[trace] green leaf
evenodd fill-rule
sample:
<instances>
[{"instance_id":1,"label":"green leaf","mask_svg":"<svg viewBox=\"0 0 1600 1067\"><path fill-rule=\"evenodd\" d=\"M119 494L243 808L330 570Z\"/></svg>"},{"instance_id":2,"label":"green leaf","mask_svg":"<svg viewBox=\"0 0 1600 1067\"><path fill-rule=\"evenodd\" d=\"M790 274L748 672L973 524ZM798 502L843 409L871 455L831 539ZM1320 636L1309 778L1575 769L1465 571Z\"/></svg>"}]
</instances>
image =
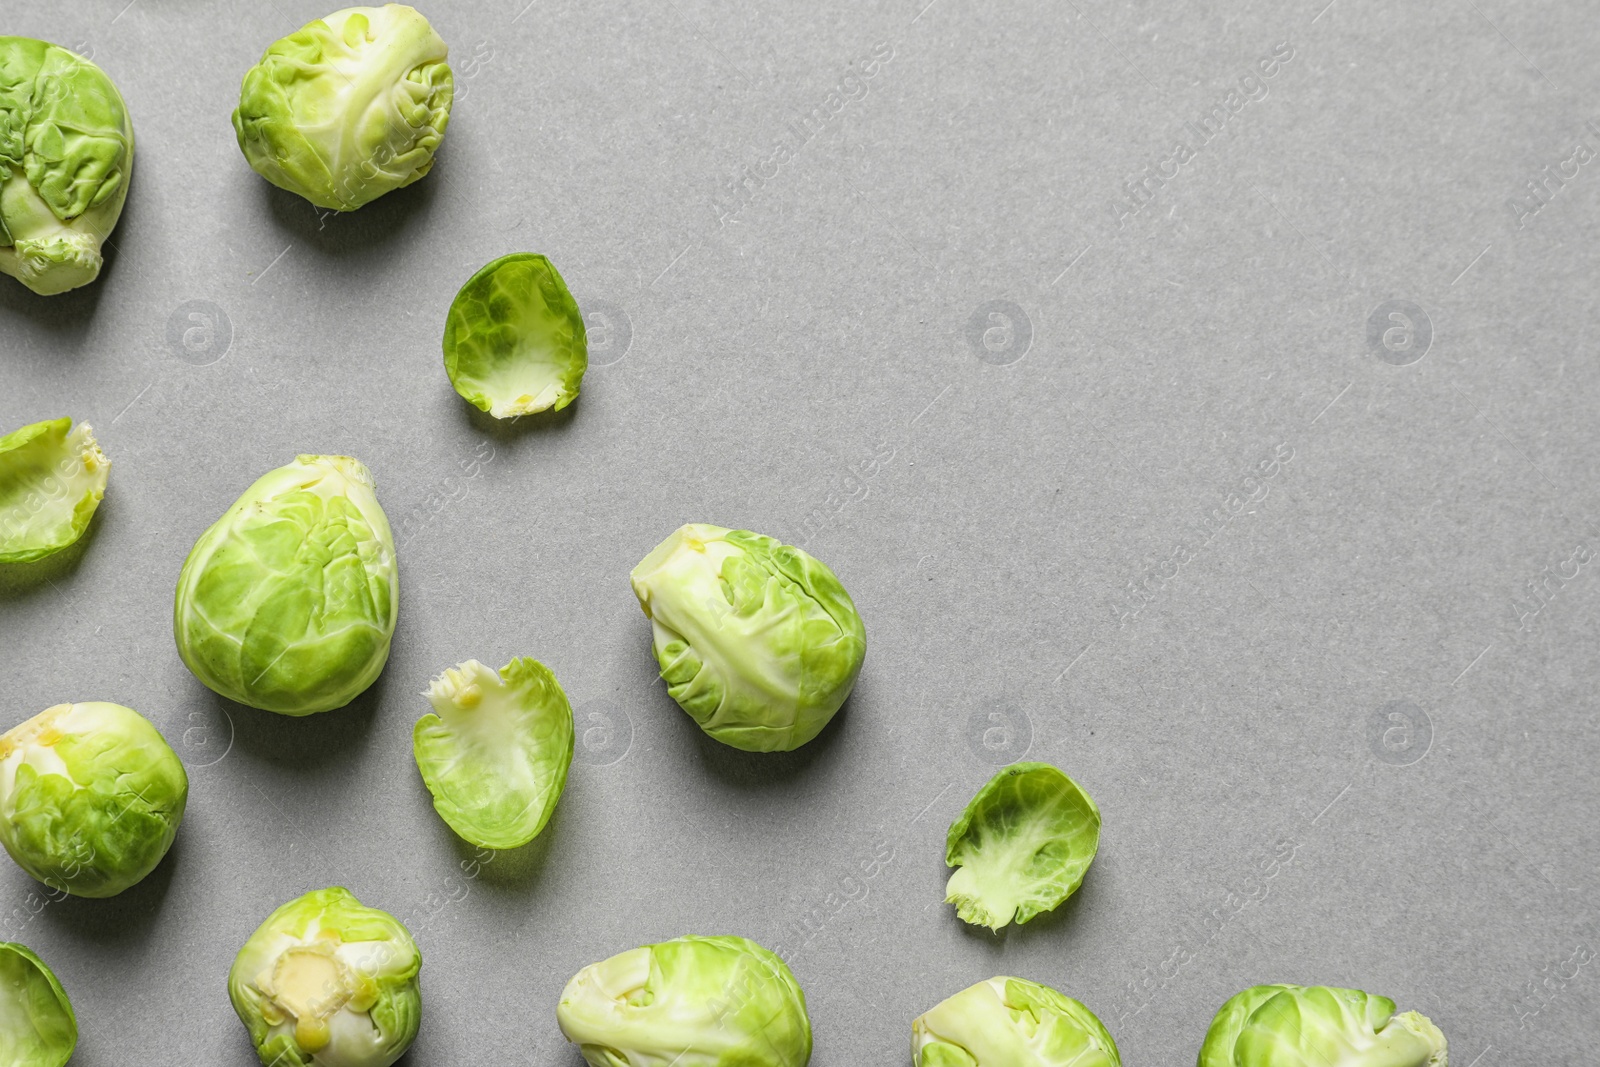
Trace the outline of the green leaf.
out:
<instances>
[{"instance_id":1,"label":"green leaf","mask_svg":"<svg viewBox=\"0 0 1600 1067\"><path fill-rule=\"evenodd\" d=\"M1199 1055L1199 1067L1446 1067L1448 1050L1444 1036L1427 1018L1413 1011L1396 1015L1394 1001L1357 990L1324 986L1260 985L1240 992L1224 1004L1210 1025Z\"/></svg>"},{"instance_id":2,"label":"green leaf","mask_svg":"<svg viewBox=\"0 0 1600 1067\"><path fill-rule=\"evenodd\" d=\"M10 1067L64 1067L71 1057L78 1039L77 1021L67 994L52 972L33 952L20 944L0 943L0 1063Z\"/></svg>"},{"instance_id":3,"label":"green leaf","mask_svg":"<svg viewBox=\"0 0 1600 1067\"><path fill-rule=\"evenodd\" d=\"M306 894L276 909L241 948L229 973L229 995L236 1012L250 1033L261 1062L269 1067L315 1067L324 1063L343 1067L388 1067L406 1053L418 1033L421 1017L420 952L406 927L387 912L365 906L344 888L335 887Z\"/></svg>"},{"instance_id":4,"label":"green leaf","mask_svg":"<svg viewBox=\"0 0 1600 1067\"><path fill-rule=\"evenodd\" d=\"M811 740L826 726L851 692L864 660L866 643L863 623L842 583L828 567L799 549L758 533L690 523L663 541L631 573L633 589L652 625L654 651L670 695L713 738L746 751L789 751Z\"/></svg>"},{"instance_id":5,"label":"green leaf","mask_svg":"<svg viewBox=\"0 0 1600 1067\"><path fill-rule=\"evenodd\" d=\"M441 817L463 839L484 848L509 849L529 843L543 830L562 794L574 752L575 734L571 705L552 673L535 659L517 658L498 672L473 659L450 669L434 680L426 696L435 710L414 724L414 757Z\"/></svg>"},{"instance_id":6,"label":"green leaf","mask_svg":"<svg viewBox=\"0 0 1600 1067\"><path fill-rule=\"evenodd\" d=\"M32 424L0 437L0 563L34 562L72 545L84 534L104 495L111 464L94 439L91 427L85 423L72 430L69 417Z\"/></svg>"},{"instance_id":7,"label":"green leaf","mask_svg":"<svg viewBox=\"0 0 1600 1067\"><path fill-rule=\"evenodd\" d=\"M1120 1067L1120 1057L1114 1040L1098 1018L1085 1005L1046 986L1014 977L995 977L966 988L913 1021L913 1057L916 1067Z\"/></svg>"},{"instance_id":8,"label":"green leaf","mask_svg":"<svg viewBox=\"0 0 1600 1067\"><path fill-rule=\"evenodd\" d=\"M185 810L189 783L183 765L155 727L133 710L113 703L58 704L0 736L0 842L16 863L36 879L56 889L85 897L111 897L138 883L158 865L174 839Z\"/></svg>"},{"instance_id":9,"label":"green leaf","mask_svg":"<svg viewBox=\"0 0 1600 1067\"><path fill-rule=\"evenodd\" d=\"M948 831L946 863L959 868L948 881L946 902L956 905L961 920L997 930L1014 921L1021 924L1060 905L1079 887L1097 851L1101 820L1099 810L1087 793L1059 769L1045 763L1018 763L1003 769L980 790Z\"/></svg>"},{"instance_id":10,"label":"green leaf","mask_svg":"<svg viewBox=\"0 0 1600 1067\"><path fill-rule=\"evenodd\" d=\"M459 291L448 312L443 341L445 369L457 393L480 409L502 420L549 409L561 410L577 398L587 365L587 335L581 312L557 269L542 255L520 253L498 258L480 269Z\"/></svg>"},{"instance_id":11,"label":"green leaf","mask_svg":"<svg viewBox=\"0 0 1600 1067\"><path fill-rule=\"evenodd\" d=\"M222 696L256 708L299 717L344 706L369 687L386 664L396 623L399 589L392 534L366 467L350 457L302 455L293 463L262 476L196 543L182 568L175 598L174 632L182 660L199 679Z\"/></svg>"},{"instance_id":12,"label":"green leaf","mask_svg":"<svg viewBox=\"0 0 1600 1067\"><path fill-rule=\"evenodd\" d=\"M380 8L349 8L312 22L274 43L245 75L233 123L241 150L252 167L271 183L329 210L352 211L387 193L415 182L429 172L449 121L454 89L446 45L421 14L409 6L388 4Z\"/></svg>"},{"instance_id":13,"label":"green leaf","mask_svg":"<svg viewBox=\"0 0 1600 1067\"><path fill-rule=\"evenodd\" d=\"M557 1021L568 1040L577 1045L590 1067L660 1067L806 1067L813 1044L804 994L782 959L751 940L732 936L688 936L628 951L582 969L566 986L557 1008Z\"/></svg>"}]
</instances>

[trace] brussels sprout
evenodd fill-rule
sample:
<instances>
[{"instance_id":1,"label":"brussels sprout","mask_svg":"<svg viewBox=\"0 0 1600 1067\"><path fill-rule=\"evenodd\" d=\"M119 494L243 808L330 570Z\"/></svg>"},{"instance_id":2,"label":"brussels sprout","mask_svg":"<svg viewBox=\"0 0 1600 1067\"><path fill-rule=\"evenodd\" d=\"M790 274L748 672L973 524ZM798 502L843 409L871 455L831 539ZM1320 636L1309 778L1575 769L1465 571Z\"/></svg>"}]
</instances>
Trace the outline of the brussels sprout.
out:
<instances>
[{"instance_id":1,"label":"brussels sprout","mask_svg":"<svg viewBox=\"0 0 1600 1067\"><path fill-rule=\"evenodd\" d=\"M561 797L574 753L575 731L570 703L551 671L532 658L516 658L499 672L471 659L435 678L426 694L435 711L416 722L413 733L414 756L440 816L461 838L486 849L510 849L529 843L543 830Z\"/></svg>"},{"instance_id":2,"label":"brussels sprout","mask_svg":"<svg viewBox=\"0 0 1600 1067\"><path fill-rule=\"evenodd\" d=\"M448 123L454 92L446 45L420 13L408 6L388 4L380 8L357 7L340 10L275 42L243 79L239 105L231 117L240 147L251 166L266 180L327 210L351 211L427 175Z\"/></svg>"},{"instance_id":3,"label":"brussels sprout","mask_svg":"<svg viewBox=\"0 0 1600 1067\"><path fill-rule=\"evenodd\" d=\"M948 831L946 865L960 868L948 880L946 902L955 905L961 920L998 930L1013 921L1020 925L1060 905L1078 889L1097 851L1101 819L1096 803L1068 776L1050 764L1019 763L1002 769L979 791Z\"/></svg>"},{"instance_id":4,"label":"brussels sprout","mask_svg":"<svg viewBox=\"0 0 1600 1067\"><path fill-rule=\"evenodd\" d=\"M1447 1045L1443 1034L1428 1018L1414 1011L1396 1015L1394 1001L1353 989L1279 984L1254 986L1233 996L1221 1008L1209 1028L1198 1057L1199 1067L1447 1067Z\"/></svg>"},{"instance_id":5,"label":"brussels sprout","mask_svg":"<svg viewBox=\"0 0 1600 1067\"><path fill-rule=\"evenodd\" d=\"M188 782L184 766L154 726L132 709L111 703L93 702L54 706L0 736L0 843L20 867L46 885L84 898L112 897L141 881L157 866L173 842L186 806Z\"/></svg>"},{"instance_id":6,"label":"brussels sprout","mask_svg":"<svg viewBox=\"0 0 1600 1067\"><path fill-rule=\"evenodd\" d=\"M386 663L395 626L399 589L392 535L367 467L347 456L300 455L295 462L265 474L196 542L181 571L175 598L174 629L180 656L197 678L220 695L253 707L296 717L343 707L374 683Z\"/></svg>"},{"instance_id":7,"label":"brussels sprout","mask_svg":"<svg viewBox=\"0 0 1600 1067\"><path fill-rule=\"evenodd\" d=\"M1121 1067L1116 1043L1099 1019L1085 1005L1046 986L1015 977L997 977L978 983L941 1002L913 1022L912 1056L915 1067Z\"/></svg>"},{"instance_id":8,"label":"brussels sprout","mask_svg":"<svg viewBox=\"0 0 1600 1067\"><path fill-rule=\"evenodd\" d=\"M33 952L20 944L0 943L0 1063L8 1067L65 1067L74 1051L78 1036L76 1018L67 995L53 973Z\"/></svg>"},{"instance_id":9,"label":"brussels sprout","mask_svg":"<svg viewBox=\"0 0 1600 1067\"><path fill-rule=\"evenodd\" d=\"M829 568L800 549L752 532L689 523L662 542L631 572L632 587L652 626L654 651L669 693L708 735L745 751L788 751L807 743L824 728L851 692L866 653L864 625L843 585Z\"/></svg>"},{"instance_id":10,"label":"brussels sprout","mask_svg":"<svg viewBox=\"0 0 1600 1067\"><path fill-rule=\"evenodd\" d=\"M95 281L102 266L101 248L116 225L126 199L134 152L133 131L124 101L107 75L90 61L56 45L24 37L0 36L0 269L42 296L57 294Z\"/></svg>"},{"instance_id":11,"label":"brussels sprout","mask_svg":"<svg viewBox=\"0 0 1600 1067\"><path fill-rule=\"evenodd\" d=\"M420 952L404 925L387 912L362 905L347 889L335 887L309 893L276 909L241 948L229 973L229 995L238 1016L248 1030L261 1062L269 1067L388 1067L405 1054L417 1035L421 1021Z\"/></svg>"},{"instance_id":12,"label":"brussels sprout","mask_svg":"<svg viewBox=\"0 0 1600 1067\"><path fill-rule=\"evenodd\" d=\"M584 968L566 985L557 1008L558 1024L568 1041L577 1044L590 1067L709 1067L805 1067L811 1055L812 1035L803 992L781 958L752 941L736 936L688 936L637 948Z\"/></svg>"},{"instance_id":13,"label":"brussels sprout","mask_svg":"<svg viewBox=\"0 0 1600 1067\"><path fill-rule=\"evenodd\" d=\"M94 439L91 427L86 422L73 429L70 417L32 424L0 437L0 563L32 562L71 546L83 535L104 494L111 464Z\"/></svg>"},{"instance_id":14,"label":"brussels sprout","mask_svg":"<svg viewBox=\"0 0 1600 1067\"><path fill-rule=\"evenodd\" d=\"M443 340L444 363L456 392L481 410L503 419L551 409L561 410L577 398L587 365L587 335L581 312L555 267L542 255L519 253L498 258L480 269L459 291L449 310Z\"/></svg>"}]
</instances>

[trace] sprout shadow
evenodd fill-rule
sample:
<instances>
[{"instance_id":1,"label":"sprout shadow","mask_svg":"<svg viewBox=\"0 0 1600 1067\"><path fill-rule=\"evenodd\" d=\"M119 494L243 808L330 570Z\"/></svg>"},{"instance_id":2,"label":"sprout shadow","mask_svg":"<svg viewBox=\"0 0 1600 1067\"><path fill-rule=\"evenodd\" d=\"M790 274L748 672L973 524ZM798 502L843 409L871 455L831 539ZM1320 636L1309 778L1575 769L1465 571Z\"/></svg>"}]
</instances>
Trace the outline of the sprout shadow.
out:
<instances>
[{"instance_id":1,"label":"sprout shadow","mask_svg":"<svg viewBox=\"0 0 1600 1067\"><path fill-rule=\"evenodd\" d=\"M332 763L346 763L368 739L381 702L387 674L381 674L371 687L342 708L303 717L287 716L242 705L212 693L214 707L232 720L236 749L273 765L301 770L315 770Z\"/></svg>"},{"instance_id":2,"label":"sprout shadow","mask_svg":"<svg viewBox=\"0 0 1600 1067\"><path fill-rule=\"evenodd\" d=\"M442 173L442 161L437 158L432 173L413 184L386 194L354 211L344 212L321 208L297 194L279 188L252 173L245 175L257 184L274 221L282 231L319 253L330 256L362 255L406 239L413 218L425 216L431 211L439 182L446 179Z\"/></svg>"},{"instance_id":3,"label":"sprout shadow","mask_svg":"<svg viewBox=\"0 0 1600 1067\"><path fill-rule=\"evenodd\" d=\"M950 920L961 927L964 936L981 944L998 958L1004 953L1008 945L1022 946L1047 939L1069 938L1084 922L1085 909L1099 906L1084 903L1087 897L1098 895L1094 887L1094 873L1091 867L1079 889L1068 899L1051 911L1040 914L1021 925L1013 923L995 932L985 927L972 925L959 918L953 905L944 904ZM954 872L954 868L946 868L946 877Z\"/></svg>"},{"instance_id":4,"label":"sprout shadow","mask_svg":"<svg viewBox=\"0 0 1600 1067\"><path fill-rule=\"evenodd\" d=\"M476 432L492 439L498 444L510 445L532 436L563 434L570 428L576 415L577 400L560 411L549 410L507 419L497 418L463 399L458 406L467 424Z\"/></svg>"},{"instance_id":5,"label":"sprout shadow","mask_svg":"<svg viewBox=\"0 0 1600 1067\"><path fill-rule=\"evenodd\" d=\"M87 333L101 297L103 281L111 271L118 253L114 245L107 244L103 250L104 260L100 277L87 285L52 296L42 296L34 293L19 281L0 274L0 311L29 319L38 327L55 334L53 351L75 357L83 353L80 344Z\"/></svg>"},{"instance_id":6,"label":"sprout shadow","mask_svg":"<svg viewBox=\"0 0 1600 1067\"><path fill-rule=\"evenodd\" d=\"M749 790L787 787L796 778L807 773L813 764L828 757L841 743L851 726L850 709L852 699L848 699L818 736L796 749L784 752L749 752L729 746L705 733L696 722L663 693L684 728L693 731L693 741L699 753L701 767L722 784Z\"/></svg>"},{"instance_id":7,"label":"sprout shadow","mask_svg":"<svg viewBox=\"0 0 1600 1067\"><path fill-rule=\"evenodd\" d=\"M561 808L559 804L548 823L534 840L518 848L503 850L482 849L456 835L441 818L437 821L450 838L462 870L477 868L474 880L496 891L511 893L524 893L539 882L553 850L561 818Z\"/></svg>"},{"instance_id":8,"label":"sprout shadow","mask_svg":"<svg viewBox=\"0 0 1600 1067\"><path fill-rule=\"evenodd\" d=\"M109 505L115 509L109 494L101 503L82 536L70 546L42 559L29 563L0 563L0 601L15 599L38 592L43 587L67 580L77 571L97 534Z\"/></svg>"},{"instance_id":9,"label":"sprout shadow","mask_svg":"<svg viewBox=\"0 0 1600 1067\"><path fill-rule=\"evenodd\" d=\"M168 853L145 879L117 896L103 899L93 899L67 896L54 901L40 911L38 920L50 924L68 936L91 945L122 951L148 941L163 906L176 870L183 861L183 837L181 830Z\"/></svg>"}]
</instances>

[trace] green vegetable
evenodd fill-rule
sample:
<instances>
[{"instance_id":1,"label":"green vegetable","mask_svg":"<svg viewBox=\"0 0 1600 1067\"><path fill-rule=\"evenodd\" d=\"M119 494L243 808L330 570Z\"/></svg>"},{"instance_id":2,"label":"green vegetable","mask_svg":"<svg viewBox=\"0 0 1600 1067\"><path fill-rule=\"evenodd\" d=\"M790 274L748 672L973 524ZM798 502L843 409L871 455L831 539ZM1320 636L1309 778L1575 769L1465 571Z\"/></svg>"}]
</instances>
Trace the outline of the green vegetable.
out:
<instances>
[{"instance_id":1,"label":"green vegetable","mask_svg":"<svg viewBox=\"0 0 1600 1067\"><path fill-rule=\"evenodd\" d=\"M33 562L70 546L82 536L104 495L111 463L100 449L87 422L73 429L70 417L32 424L0 437L0 563Z\"/></svg>"},{"instance_id":2,"label":"green vegetable","mask_svg":"<svg viewBox=\"0 0 1600 1067\"><path fill-rule=\"evenodd\" d=\"M78 1037L77 1021L68 996L52 972L33 952L20 944L0 943L0 1065L7 1067L65 1067L74 1051Z\"/></svg>"},{"instance_id":3,"label":"green vegetable","mask_svg":"<svg viewBox=\"0 0 1600 1067\"><path fill-rule=\"evenodd\" d=\"M155 727L132 709L109 703L58 704L0 736L0 841L15 862L29 874L49 886L81 897L102 898L119 894L145 878L166 855L183 817L189 789L185 768Z\"/></svg>"},{"instance_id":4,"label":"green vegetable","mask_svg":"<svg viewBox=\"0 0 1600 1067\"><path fill-rule=\"evenodd\" d=\"M1447 1050L1445 1036L1430 1020L1416 1012L1396 1014L1394 1001L1357 990L1321 986L1259 985L1236 994L1223 1005L1208 1030L1198 1058L1198 1067L1447 1067Z\"/></svg>"},{"instance_id":5,"label":"green vegetable","mask_svg":"<svg viewBox=\"0 0 1600 1067\"><path fill-rule=\"evenodd\" d=\"M577 398L587 365L587 335L581 312L558 271L545 256L522 253L504 256L482 267L460 290L449 308L443 340L444 364L456 392L480 409L502 419L553 409L561 410Z\"/></svg>"},{"instance_id":6,"label":"green vegetable","mask_svg":"<svg viewBox=\"0 0 1600 1067\"><path fill-rule=\"evenodd\" d=\"M405 1054L417 1035L421 1019L420 952L405 926L387 912L362 905L348 890L336 887L309 893L276 909L240 949L229 975L229 995L237 1014L248 1030L261 1062L269 1067L388 1067Z\"/></svg>"},{"instance_id":7,"label":"green vegetable","mask_svg":"<svg viewBox=\"0 0 1600 1067\"><path fill-rule=\"evenodd\" d=\"M498 672L472 659L436 677L426 694L435 711L419 720L413 730L414 756L440 815L460 837L483 848L510 849L529 843L543 830L561 796L574 753L575 733L571 705L553 674L535 659L517 658Z\"/></svg>"},{"instance_id":8,"label":"green vegetable","mask_svg":"<svg viewBox=\"0 0 1600 1067\"><path fill-rule=\"evenodd\" d=\"M446 45L420 13L408 6L388 4L380 8L356 7L337 11L275 42L245 75L233 123L240 147L251 166L271 183L329 210L352 211L391 191L413 183L428 174L447 127L454 92Z\"/></svg>"},{"instance_id":9,"label":"green vegetable","mask_svg":"<svg viewBox=\"0 0 1600 1067\"><path fill-rule=\"evenodd\" d=\"M133 131L124 100L107 75L89 60L53 44L22 37L0 36L0 269L42 296L57 294L95 281L102 266L101 248L116 225L126 199L134 152Z\"/></svg>"},{"instance_id":10,"label":"green vegetable","mask_svg":"<svg viewBox=\"0 0 1600 1067\"><path fill-rule=\"evenodd\" d=\"M353 458L302 454L295 462L264 475L197 541L182 568L175 597L174 630L182 660L202 682L222 696L261 709L298 717L344 706L374 683L386 663L396 622L399 588L392 535L367 468Z\"/></svg>"},{"instance_id":11,"label":"green vegetable","mask_svg":"<svg viewBox=\"0 0 1600 1067\"><path fill-rule=\"evenodd\" d=\"M783 960L756 943L736 936L686 937L637 948L584 968L566 985L557 1008L558 1025L591 1067L803 1067L811 1058L812 1036L803 993Z\"/></svg>"},{"instance_id":12,"label":"green vegetable","mask_svg":"<svg viewBox=\"0 0 1600 1067\"><path fill-rule=\"evenodd\" d=\"M852 690L866 653L864 624L843 586L829 568L799 549L753 532L689 523L662 542L632 572L632 587L653 628L654 652L671 696L713 738L746 751L789 751L811 740L826 726Z\"/></svg>"},{"instance_id":13,"label":"green vegetable","mask_svg":"<svg viewBox=\"0 0 1600 1067\"><path fill-rule=\"evenodd\" d=\"M1014 921L1021 925L1061 904L1080 886L1098 848L1101 819L1096 804L1072 779L1055 767L1042 763L1017 763L1003 769L980 790L948 831L946 865L960 868L948 880L946 902L954 904L961 920L997 930Z\"/></svg>"},{"instance_id":14,"label":"green vegetable","mask_svg":"<svg viewBox=\"0 0 1600 1067\"><path fill-rule=\"evenodd\" d=\"M1046 986L1014 977L997 977L978 983L950 997L914 1021L912 1050L914 1067L1121 1067L1116 1043L1099 1019L1085 1005Z\"/></svg>"}]
</instances>

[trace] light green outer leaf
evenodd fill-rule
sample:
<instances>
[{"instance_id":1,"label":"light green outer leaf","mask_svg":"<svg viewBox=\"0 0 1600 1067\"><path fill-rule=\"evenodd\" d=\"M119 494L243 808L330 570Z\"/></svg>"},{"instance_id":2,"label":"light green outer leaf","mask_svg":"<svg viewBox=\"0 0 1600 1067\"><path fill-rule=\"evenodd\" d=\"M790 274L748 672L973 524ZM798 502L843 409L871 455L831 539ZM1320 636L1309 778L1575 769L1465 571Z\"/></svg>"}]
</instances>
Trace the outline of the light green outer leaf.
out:
<instances>
[{"instance_id":1,"label":"light green outer leaf","mask_svg":"<svg viewBox=\"0 0 1600 1067\"><path fill-rule=\"evenodd\" d=\"M367 468L351 457L306 455L261 477L197 541L182 569L175 596L174 631L180 655L197 678L220 695L256 708L299 717L344 706L372 685L386 664L397 619L399 582L392 534Z\"/></svg>"},{"instance_id":2,"label":"light green outer leaf","mask_svg":"<svg viewBox=\"0 0 1600 1067\"><path fill-rule=\"evenodd\" d=\"M812 1034L803 991L780 957L748 939L732 936L688 936L637 948L584 968L566 985L557 1008L558 1025L592 1067L806 1067L812 1051Z\"/></svg>"},{"instance_id":3,"label":"light green outer leaf","mask_svg":"<svg viewBox=\"0 0 1600 1067\"><path fill-rule=\"evenodd\" d=\"M184 766L156 728L134 710L104 701L56 705L0 736L0 842L18 865L35 878L53 888L84 897L101 898L116 895L141 881L161 862L175 838L186 808L188 781Z\"/></svg>"},{"instance_id":4,"label":"light green outer leaf","mask_svg":"<svg viewBox=\"0 0 1600 1067\"><path fill-rule=\"evenodd\" d=\"M1209 1028L1198 1056L1198 1067L1447 1067L1447 1045L1443 1034L1427 1018L1415 1012L1396 1014L1394 1001L1354 989L1279 984L1254 986L1233 996L1221 1007Z\"/></svg>"},{"instance_id":5,"label":"light green outer leaf","mask_svg":"<svg viewBox=\"0 0 1600 1067\"><path fill-rule=\"evenodd\" d=\"M587 366L587 334L580 310L557 269L542 255L519 253L500 257L480 269L458 292L448 313L443 340L444 365L453 386L465 400L498 418L509 418L551 409L560 411L577 398Z\"/></svg>"},{"instance_id":6,"label":"light green outer leaf","mask_svg":"<svg viewBox=\"0 0 1600 1067\"><path fill-rule=\"evenodd\" d=\"M517 658L498 672L472 659L436 677L427 694L435 712L421 717L413 731L414 757L440 816L462 838L485 849L511 849L527 844L543 830L563 793L576 743L571 705L551 671L532 658Z\"/></svg>"},{"instance_id":7,"label":"light green outer leaf","mask_svg":"<svg viewBox=\"0 0 1600 1067\"><path fill-rule=\"evenodd\" d=\"M916 1067L1120 1067L1120 1058L1114 1039L1098 1018L1083 1004L1047 986L1014 977L996 977L971 986L941 1003L913 1021L912 1059Z\"/></svg>"},{"instance_id":8,"label":"light green outer leaf","mask_svg":"<svg viewBox=\"0 0 1600 1067\"><path fill-rule=\"evenodd\" d=\"M387 912L366 906L342 886L308 893L277 908L242 946L228 975L229 995L237 1015L249 1031L261 1062L269 1067L388 1067L405 1054L417 1035L421 1022L420 952L406 926ZM308 947L330 950L340 963L339 975L318 992L317 1010L327 1015L331 1040L327 1047L309 1052L296 1039L296 1019L275 997L274 977L284 954Z\"/></svg>"},{"instance_id":9,"label":"light green outer leaf","mask_svg":"<svg viewBox=\"0 0 1600 1067\"><path fill-rule=\"evenodd\" d=\"M70 1059L78 1039L77 1021L68 996L55 976L38 956L20 944L0 943L0 1063L8 1067L63 1067Z\"/></svg>"},{"instance_id":10,"label":"light green outer leaf","mask_svg":"<svg viewBox=\"0 0 1600 1067\"><path fill-rule=\"evenodd\" d=\"M421 14L407 5L344 8L275 42L245 75L233 123L239 145L251 167L273 184L329 210L350 211L427 175L447 127L454 93L447 46Z\"/></svg>"},{"instance_id":11,"label":"light green outer leaf","mask_svg":"<svg viewBox=\"0 0 1600 1067\"><path fill-rule=\"evenodd\" d=\"M71 418L61 418L25 426L0 438L0 563L32 562L67 548L81 538L104 496L111 464L96 442L87 422L71 430Z\"/></svg>"},{"instance_id":12,"label":"light green outer leaf","mask_svg":"<svg viewBox=\"0 0 1600 1067\"><path fill-rule=\"evenodd\" d=\"M1045 763L1018 763L1002 769L978 792L948 831L946 863L959 868L948 881L946 902L954 904L963 921L997 930L1015 920L1019 925L1060 905L1078 889L1097 851L1101 821L1099 810L1088 794L1061 770Z\"/></svg>"},{"instance_id":13,"label":"light green outer leaf","mask_svg":"<svg viewBox=\"0 0 1600 1067\"><path fill-rule=\"evenodd\" d=\"M26 37L0 37L0 271L15 277L40 295L53 295L93 281L102 266L101 246L117 223L125 201L132 168L134 140L126 105L109 77L90 61L58 46Z\"/></svg>"},{"instance_id":14,"label":"light green outer leaf","mask_svg":"<svg viewBox=\"0 0 1600 1067\"><path fill-rule=\"evenodd\" d=\"M788 751L817 737L849 696L865 658L865 627L842 583L827 566L801 550L757 533L689 523L673 533L632 570L631 582L642 609L652 621L653 649L670 695L711 737L745 751Z\"/></svg>"}]
</instances>

